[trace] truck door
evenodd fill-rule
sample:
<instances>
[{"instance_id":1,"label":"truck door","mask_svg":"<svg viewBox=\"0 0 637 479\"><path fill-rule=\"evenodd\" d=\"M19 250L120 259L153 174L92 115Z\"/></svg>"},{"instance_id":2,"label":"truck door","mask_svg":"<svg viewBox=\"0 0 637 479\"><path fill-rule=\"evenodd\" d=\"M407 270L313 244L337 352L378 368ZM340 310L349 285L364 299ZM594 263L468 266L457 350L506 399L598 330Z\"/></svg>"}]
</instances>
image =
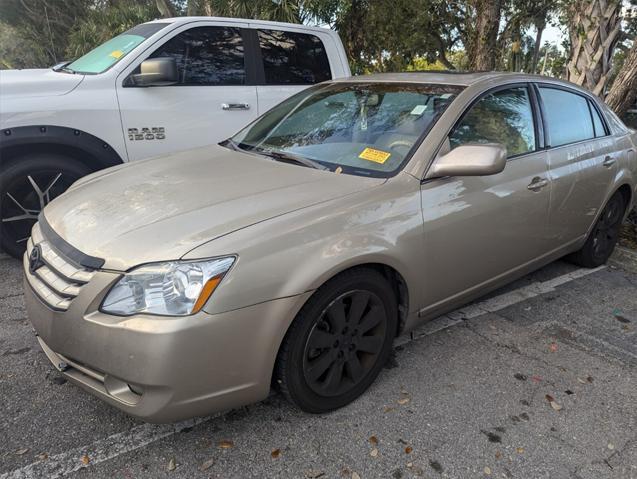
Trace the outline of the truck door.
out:
<instances>
[{"instance_id":1,"label":"truck door","mask_svg":"<svg viewBox=\"0 0 637 479\"><path fill-rule=\"evenodd\" d=\"M134 160L217 143L235 133L257 116L257 93L249 71L252 61L247 57L249 49L244 48L244 34L247 24L216 22L197 22L185 25L154 45L117 79L117 90L123 128L129 159ZM134 86L126 80L128 76L138 72L140 63L146 58L173 57L177 63L178 79L176 84L155 86Z\"/></svg>"}]
</instances>

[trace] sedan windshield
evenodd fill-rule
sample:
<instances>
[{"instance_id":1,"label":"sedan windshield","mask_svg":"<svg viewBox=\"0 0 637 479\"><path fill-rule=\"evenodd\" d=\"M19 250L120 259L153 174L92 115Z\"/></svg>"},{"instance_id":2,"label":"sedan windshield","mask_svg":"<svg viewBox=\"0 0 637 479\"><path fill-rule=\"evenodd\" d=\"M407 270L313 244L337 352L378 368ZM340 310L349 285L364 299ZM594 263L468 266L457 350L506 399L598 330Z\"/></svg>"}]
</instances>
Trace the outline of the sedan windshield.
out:
<instances>
[{"instance_id":1,"label":"sedan windshield","mask_svg":"<svg viewBox=\"0 0 637 479\"><path fill-rule=\"evenodd\" d=\"M98 74L105 71L121 60L131 51L146 39L169 24L157 22L153 23L141 24L107 41L61 69L70 73L91 74Z\"/></svg>"},{"instance_id":2,"label":"sedan windshield","mask_svg":"<svg viewBox=\"0 0 637 479\"><path fill-rule=\"evenodd\" d=\"M463 87L445 85L388 83L365 83L338 83L322 84L299 93L272 109L232 138L226 145L265 155L277 160L295 162L302 158L333 171L360 175L386 177L395 175L404 165L423 136L428 132L440 115Z\"/></svg>"}]
</instances>

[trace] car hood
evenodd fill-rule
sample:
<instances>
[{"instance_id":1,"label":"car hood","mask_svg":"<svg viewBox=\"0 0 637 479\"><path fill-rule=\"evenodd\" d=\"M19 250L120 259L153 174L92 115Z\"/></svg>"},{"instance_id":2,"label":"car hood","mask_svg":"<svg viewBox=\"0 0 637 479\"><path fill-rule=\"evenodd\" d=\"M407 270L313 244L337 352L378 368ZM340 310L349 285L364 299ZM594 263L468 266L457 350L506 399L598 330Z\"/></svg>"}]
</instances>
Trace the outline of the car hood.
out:
<instances>
[{"instance_id":1,"label":"car hood","mask_svg":"<svg viewBox=\"0 0 637 479\"><path fill-rule=\"evenodd\" d=\"M50 69L26 69L22 70L4 70L0 72L0 91L3 96L30 97L64 95L72 90L84 79L84 75L56 72Z\"/></svg>"},{"instance_id":2,"label":"car hood","mask_svg":"<svg viewBox=\"0 0 637 479\"><path fill-rule=\"evenodd\" d=\"M214 146L138 162L101 171L81 180L45 207L43 214L47 222L63 239L82 252L105 260L104 268L123 271L141 263L178 259L197 246L237 230L274 217L319 203L339 198L384 183L382 179L344 175L278 162L262 157Z\"/></svg>"}]
</instances>

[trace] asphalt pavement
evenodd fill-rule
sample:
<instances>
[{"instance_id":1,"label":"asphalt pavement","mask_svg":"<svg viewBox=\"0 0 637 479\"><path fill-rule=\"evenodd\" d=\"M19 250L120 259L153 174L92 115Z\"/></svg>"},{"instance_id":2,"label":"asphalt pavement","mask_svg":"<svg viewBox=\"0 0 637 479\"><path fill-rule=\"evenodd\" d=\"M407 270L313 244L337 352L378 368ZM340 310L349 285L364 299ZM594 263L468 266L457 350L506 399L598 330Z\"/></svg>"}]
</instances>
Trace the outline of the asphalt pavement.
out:
<instances>
[{"instance_id":1,"label":"asphalt pavement","mask_svg":"<svg viewBox=\"0 0 637 479\"><path fill-rule=\"evenodd\" d=\"M39 348L24 310L20 262L0 255L0 479L47 477L169 478L213 477L222 478L494 478L637 479L637 267L626 267L632 255L626 252L620 263L590 272L559 261L463 309L433 321L411 335L397 340L394 357L368 392L348 407L327 415L308 415L297 410L276 394L256 405L205 418L169 425L149 425L128 417L67 382L55 371Z\"/></svg>"}]
</instances>

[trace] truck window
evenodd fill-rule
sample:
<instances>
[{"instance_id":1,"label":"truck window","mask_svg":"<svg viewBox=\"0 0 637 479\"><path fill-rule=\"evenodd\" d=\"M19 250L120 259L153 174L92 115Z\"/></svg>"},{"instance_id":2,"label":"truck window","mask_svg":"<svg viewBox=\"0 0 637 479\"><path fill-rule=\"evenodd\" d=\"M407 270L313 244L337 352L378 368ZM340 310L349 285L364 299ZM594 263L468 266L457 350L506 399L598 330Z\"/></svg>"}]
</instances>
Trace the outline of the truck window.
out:
<instances>
[{"instance_id":1,"label":"truck window","mask_svg":"<svg viewBox=\"0 0 637 479\"><path fill-rule=\"evenodd\" d=\"M273 30L257 30L265 74L265 84L272 85L290 84L301 85L318 83L332 78L329 62L323 43L317 36L308 34Z\"/></svg>"},{"instance_id":2,"label":"truck window","mask_svg":"<svg viewBox=\"0 0 637 479\"><path fill-rule=\"evenodd\" d=\"M107 41L71 63L67 67L66 71L82 74L98 74L105 71L121 60L131 51L146 39L169 24L167 23L148 23L139 25Z\"/></svg>"},{"instance_id":3,"label":"truck window","mask_svg":"<svg viewBox=\"0 0 637 479\"><path fill-rule=\"evenodd\" d=\"M246 77L244 59L244 48L240 29L231 27L196 27L180 33L165 43L152 54L150 58L165 57L173 57L176 61L179 78L178 85L245 85Z\"/></svg>"}]
</instances>

